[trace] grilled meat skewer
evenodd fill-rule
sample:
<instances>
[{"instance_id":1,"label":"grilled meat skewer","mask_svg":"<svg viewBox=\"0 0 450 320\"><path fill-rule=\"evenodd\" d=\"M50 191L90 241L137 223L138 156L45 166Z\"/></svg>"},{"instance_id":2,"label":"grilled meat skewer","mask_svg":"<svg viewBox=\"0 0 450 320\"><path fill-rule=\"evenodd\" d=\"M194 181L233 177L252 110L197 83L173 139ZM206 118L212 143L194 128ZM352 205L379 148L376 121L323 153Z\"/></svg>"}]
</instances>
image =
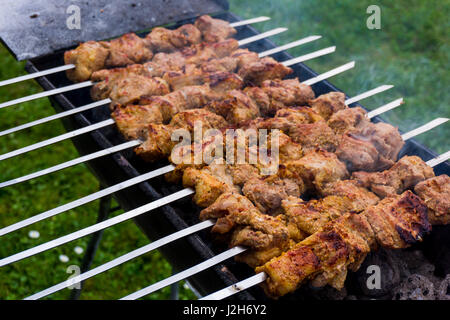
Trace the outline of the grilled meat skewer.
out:
<instances>
[{"instance_id":1,"label":"grilled meat skewer","mask_svg":"<svg viewBox=\"0 0 450 320\"><path fill-rule=\"evenodd\" d=\"M67 71L67 75L69 79L75 82L81 82L89 79L94 71L106 68L124 66L136 63L141 63L150 60L153 56L153 52L172 52L187 46L201 43L202 41L209 42L216 42L224 40L234 35L236 32L235 28L230 27L228 22L210 17L205 15L198 18L194 24L186 24L174 30L170 30L165 28L154 28L145 38L141 38L133 33L126 34L119 38L108 41L103 41L97 42L93 41L89 41L78 46L76 49L65 52L64 58L65 64L74 64L77 68Z\"/></svg>"},{"instance_id":2,"label":"grilled meat skewer","mask_svg":"<svg viewBox=\"0 0 450 320\"><path fill-rule=\"evenodd\" d=\"M256 268L256 272L264 272L269 276L263 286L267 295L275 298L293 291L303 284L307 280L313 280L312 285L319 286L329 284L338 289L342 289L348 270L356 271L359 267L367 254L378 246L397 249L405 248L421 240L424 235L432 230L427 217L427 207L421 199L410 191L406 191L400 195L383 199L378 204L368 207L362 214L349 213L329 222L319 231L298 243L280 256L272 259L262 266Z\"/></svg>"},{"instance_id":3,"label":"grilled meat skewer","mask_svg":"<svg viewBox=\"0 0 450 320\"><path fill-rule=\"evenodd\" d=\"M144 137L148 125L155 124L168 123L178 113L182 111L206 106L206 109L225 117L230 124L237 125L262 114L265 115L266 110L273 109L282 105L293 105L305 103L309 99L315 95L309 86L301 84L297 79L265 81L260 88L256 87L247 88L243 91L237 90L242 84L237 78L227 74L215 82L211 82L207 85L197 86L187 86L163 96L141 97L138 105L128 105L112 104L113 110L112 115L124 137L134 139ZM263 111L258 107L263 105Z\"/></svg>"},{"instance_id":4,"label":"grilled meat skewer","mask_svg":"<svg viewBox=\"0 0 450 320\"><path fill-rule=\"evenodd\" d=\"M260 85L265 79L282 79L293 71L289 68L269 57L259 59L256 53L243 50L246 56L252 56L253 62L244 64L239 69L240 62L236 68L226 68L212 67L211 55L204 54L205 48L194 53L189 53L187 61L180 61L177 67L171 64L167 65L162 62L155 62L158 68L153 68L150 63L141 65L132 65L126 68L120 69L102 70L93 74L92 79L99 82L94 85L91 90L91 95L94 100L109 98L122 104L135 103L141 95L161 95L151 89L155 82L164 83L167 91L173 91L189 85L200 85L206 83L216 82L224 77L235 77L247 84L258 75L259 82L253 81L253 84ZM229 55L234 47L227 47L232 42L228 39L226 42L210 45L209 51L217 55L217 47L222 44L231 50L221 50L220 56ZM235 60L246 61L242 53L237 58L227 57ZM138 79L139 83L146 83L146 86L137 86L134 81L129 79ZM175 54L183 55L184 51ZM211 49L212 45L216 48Z\"/></svg>"}]
</instances>

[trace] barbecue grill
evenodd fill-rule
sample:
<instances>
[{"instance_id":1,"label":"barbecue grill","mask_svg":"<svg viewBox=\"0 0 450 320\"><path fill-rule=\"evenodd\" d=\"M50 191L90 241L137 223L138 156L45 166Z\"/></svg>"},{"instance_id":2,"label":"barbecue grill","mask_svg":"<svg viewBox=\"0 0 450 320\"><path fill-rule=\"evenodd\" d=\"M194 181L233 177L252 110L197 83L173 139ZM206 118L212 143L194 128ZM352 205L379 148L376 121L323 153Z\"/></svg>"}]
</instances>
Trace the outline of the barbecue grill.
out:
<instances>
[{"instance_id":1,"label":"barbecue grill","mask_svg":"<svg viewBox=\"0 0 450 320\"><path fill-rule=\"evenodd\" d=\"M54 34L42 35L51 39L48 46L33 45L31 49L27 47L26 40L18 41L17 25L0 33L3 41L18 59L29 59L25 68L30 74L63 65L63 51L81 41L92 39L98 40L119 35L127 31L137 31L170 22L169 28L175 28L186 23L192 23L197 15L210 14L217 18L232 22L242 21L240 17L228 11L227 1L215 1L197 0L195 1L183 1L180 7L176 1L144 1L139 3L153 13L154 19L146 19L145 10L141 9L142 15L126 15L116 28L91 28L89 33L75 36L71 33L58 38ZM179 200L157 208L151 212L133 218L135 222L150 240L154 241L198 223L199 208L194 205L188 197L184 197ZM143 161L129 149L101 157L87 162L88 167L100 182L104 189L168 165L163 161L151 164ZM159 250L169 262L175 272L182 271L217 255L226 249L223 245L213 242L208 228L162 246ZM204 296L254 275L254 271L243 264L228 259L188 278L190 284L199 296ZM116 200L125 211L129 211L182 190L182 187L168 184L161 175L112 193ZM80 155L88 155L126 142L115 128L109 126L71 138ZM110 118L110 112L107 105L88 110L61 119L67 131L71 131L91 125ZM78 106L92 103L89 93L89 87L50 96L51 104L58 113L72 110ZM449 240L449 226L433 229L433 233L422 246L438 265L443 260L441 255L449 256L450 248L438 251L434 241ZM413 139L408 139L399 156L416 155L425 160L433 159L438 155ZM42 76L35 80L47 91L73 84L66 78L64 72ZM302 63L292 65L294 72L293 77L298 77L302 82L319 75ZM240 292L233 297L240 299L268 299L257 285L248 290ZM275 44L271 40L263 39L245 46L253 51L260 52L275 48ZM316 96L332 91L341 91L325 79L312 86ZM258 34L257 30L249 24L238 28L237 39L244 39ZM450 166L446 161L435 167L435 174L450 174ZM283 51L271 56L278 61L285 61L294 57ZM93 236L88 254L94 254L99 232ZM89 10L100 9L104 7L103 3L89 3ZM104 209L99 214L99 221L107 220L108 210ZM119 1L108 1L117 7L117 13L124 4ZM102 199L101 206L108 207L108 197ZM442 265L439 267L449 273L450 265ZM22 28L19 33L31 31L19 23ZM372 120L375 122L384 121L376 115ZM299 292L294 294L294 298L302 298ZM363 106L355 101L351 106ZM89 265L89 259L86 259L85 270ZM445 246L441 241L439 247ZM143 288L149 284L142 284Z\"/></svg>"}]
</instances>

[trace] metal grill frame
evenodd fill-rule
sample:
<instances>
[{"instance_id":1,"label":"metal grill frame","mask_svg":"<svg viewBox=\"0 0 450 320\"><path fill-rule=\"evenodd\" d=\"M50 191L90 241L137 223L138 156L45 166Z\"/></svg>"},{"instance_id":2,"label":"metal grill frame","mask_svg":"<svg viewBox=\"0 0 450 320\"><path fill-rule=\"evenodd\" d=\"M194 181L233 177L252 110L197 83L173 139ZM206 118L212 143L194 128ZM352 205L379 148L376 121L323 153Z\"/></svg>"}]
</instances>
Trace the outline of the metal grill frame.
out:
<instances>
[{"instance_id":1,"label":"metal grill frame","mask_svg":"<svg viewBox=\"0 0 450 320\"><path fill-rule=\"evenodd\" d=\"M148 238L152 241L197 223L199 210L190 199L184 199L165 206L150 214L145 214L135 218L135 222ZM102 185L107 187L165 165L166 162L152 164L144 163L130 150L90 161L86 164ZM167 245L159 250L172 266L174 271L178 272L212 257L225 249L222 245L212 242L207 230ZM253 270L243 264L227 261L188 279L190 283L202 296L221 289L253 274ZM113 195L122 208L127 211L163 197L181 189L181 187L169 184L162 177L122 190ZM84 155L116 145L125 141L115 128L105 128L71 139L80 154ZM62 119L65 130L71 131L97 122L109 118L109 108L105 106ZM91 101L88 88L50 97L51 104L57 112L66 111ZM34 72L63 64L63 55L61 51L49 56L29 60L25 67L28 72ZM407 155L417 155L426 161L438 155L415 140L410 138L406 143L399 156ZM46 91L71 83L62 72L35 79ZM290 77L299 77L301 82L318 74L303 64L298 64L292 67L294 74ZM247 300L254 299L267 299L259 288L253 288L246 292L242 292L231 298ZM341 91L327 81L323 81L313 86L314 92L318 95L332 91ZM276 47L272 41L265 39L247 46L251 50L258 52ZM260 33L251 26L245 26L238 29L237 39L245 38ZM435 168L436 175L445 173L450 175L450 165L446 161ZM227 12L214 17L233 22L241 20L237 15ZM272 57L280 62L292 58L287 52L281 52ZM193 19L179 22L172 27L175 28L185 23L192 23ZM445 228L439 228L438 233L449 233L450 225ZM379 117L374 117L373 122L384 121ZM357 103L350 105L364 107Z\"/></svg>"}]
</instances>

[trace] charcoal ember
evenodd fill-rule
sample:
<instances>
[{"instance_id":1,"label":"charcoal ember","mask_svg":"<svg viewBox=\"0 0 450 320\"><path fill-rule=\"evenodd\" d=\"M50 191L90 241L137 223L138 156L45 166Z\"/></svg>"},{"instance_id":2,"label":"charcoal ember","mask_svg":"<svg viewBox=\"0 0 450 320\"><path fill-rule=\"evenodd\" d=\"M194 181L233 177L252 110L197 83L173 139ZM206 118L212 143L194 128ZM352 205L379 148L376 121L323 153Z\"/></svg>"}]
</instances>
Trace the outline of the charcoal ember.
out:
<instances>
[{"instance_id":1,"label":"charcoal ember","mask_svg":"<svg viewBox=\"0 0 450 320\"><path fill-rule=\"evenodd\" d=\"M443 279L447 274L450 274L450 225L444 225L442 226L433 226L433 232L429 235L424 243L425 250L425 254L430 261L435 265L435 274Z\"/></svg>"},{"instance_id":2,"label":"charcoal ember","mask_svg":"<svg viewBox=\"0 0 450 320\"><path fill-rule=\"evenodd\" d=\"M441 283L436 293L436 299L441 300L450 300L450 274L447 274L447 276L445 278Z\"/></svg>"},{"instance_id":3,"label":"charcoal ember","mask_svg":"<svg viewBox=\"0 0 450 320\"><path fill-rule=\"evenodd\" d=\"M393 300L435 300L434 284L426 277L422 275L416 274L412 274L396 288L394 289L394 293Z\"/></svg>"},{"instance_id":4,"label":"charcoal ember","mask_svg":"<svg viewBox=\"0 0 450 320\"><path fill-rule=\"evenodd\" d=\"M343 289L339 290L329 286L324 287L316 290L312 289L313 294L314 298L318 299L319 300L344 300L347 296L347 291L345 287Z\"/></svg>"},{"instance_id":5,"label":"charcoal ember","mask_svg":"<svg viewBox=\"0 0 450 320\"><path fill-rule=\"evenodd\" d=\"M392 254L393 251L389 251L381 249L368 255L368 256L361 267L357 272L356 277L358 288L363 294L369 298L376 297L390 298L392 289L397 286L400 282L403 274L407 272L407 267L404 262L398 257ZM369 287L368 284L369 277L373 276L373 273L368 272L370 266L378 266L380 271L380 287L378 288Z\"/></svg>"},{"instance_id":6,"label":"charcoal ember","mask_svg":"<svg viewBox=\"0 0 450 320\"><path fill-rule=\"evenodd\" d=\"M413 273L418 273L422 274L422 272L416 272L416 270L423 269L424 261L427 261L422 251L420 250L393 250L390 252L392 256L395 256L395 259L402 262L401 273L401 277L407 277ZM427 268L432 265L427 262Z\"/></svg>"}]
</instances>

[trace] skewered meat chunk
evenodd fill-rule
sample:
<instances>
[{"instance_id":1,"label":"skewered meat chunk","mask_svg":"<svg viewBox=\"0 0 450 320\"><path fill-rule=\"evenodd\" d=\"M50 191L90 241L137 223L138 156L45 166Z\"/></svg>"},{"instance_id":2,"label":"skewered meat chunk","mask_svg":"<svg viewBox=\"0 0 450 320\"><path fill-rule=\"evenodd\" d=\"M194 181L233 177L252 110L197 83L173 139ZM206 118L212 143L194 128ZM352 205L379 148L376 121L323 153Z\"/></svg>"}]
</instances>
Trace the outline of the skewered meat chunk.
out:
<instances>
[{"instance_id":1,"label":"skewered meat chunk","mask_svg":"<svg viewBox=\"0 0 450 320\"><path fill-rule=\"evenodd\" d=\"M191 109L176 114L168 125L158 124L149 124L146 129L146 139L144 143L135 148L136 154L142 157L145 161L152 162L168 157L171 153L173 148L178 142L171 139L174 132L179 129L184 129L193 134L195 122L201 122L202 126L202 133L210 129L216 129L224 127L228 124L226 122L222 117L211 112L205 109Z\"/></svg>"},{"instance_id":2,"label":"skewered meat chunk","mask_svg":"<svg viewBox=\"0 0 450 320\"><path fill-rule=\"evenodd\" d=\"M185 110L201 108L210 101L216 99L217 95L210 89L208 85L204 85L200 86L187 86L163 96L152 96L148 97L144 96L140 98L140 103L147 103L151 105L158 105L163 116L164 122L167 123L178 113Z\"/></svg>"},{"instance_id":3,"label":"skewered meat chunk","mask_svg":"<svg viewBox=\"0 0 450 320\"><path fill-rule=\"evenodd\" d=\"M335 219L346 212L350 211L351 207L349 205L347 199L335 196L331 196L318 200L304 201L296 197L290 197L282 201L282 206L285 214L290 222L296 225L301 230L307 234L312 234L320 230L325 224L334 219Z\"/></svg>"},{"instance_id":4,"label":"skewered meat chunk","mask_svg":"<svg viewBox=\"0 0 450 320\"><path fill-rule=\"evenodd\" d=\"M218 19L215 19L207 15L203 15L196 20L194 25L202 33L204 41L209 42L217 42L230 37L238 32L226 21Z\"/></svg>"},{"instance_id":5,"label":"skewered meat chunk","mask_svg":"<svg viewBox=\"0 0 450 320\"><path fill-rule=\"evenodd\" d=\"M343 180L328 184L327 188L331 191L334 188L338 189L334 193L317 200L304 201L294 197L290 197L282 202L282 206L286 215L291 223L295 224L301 231L307 234L311 234L320 230L326 223L339 217L348 212L358 213L364 210L369 206L376 204L380 200L377 196L363 188L359 187L352 180Z\"/></svg>"},{"instance_id":6,"label":"skewered meat chunk","mask_svg":"<svg viewBox=\"0 0 450 320\"><path fill-rule=\"evenodd\" d=\"M371 173L362 171L353 173L353 178L361 183L366 188L383 198L389 196L395 195L412 188L418 183L434 176L433 169L428 166L423 160L416 156L404 156L389 169L382 172L375 172Z\"/></svg>"},{"instance_id":7,"label":"skewered meat chunk","mask_svg":"<svg viewBox=\"0 0 450 320\"><path fill-rule=\"evenodd\" d=\"M186 187L190 187L195 189L195 194L193 200L198 206L202 207L206 207L210 206L223 194L229 192L234 192L236 191L233 185L224 179L225 181L218 179L216 175L213 175L210 171L210 166L198 170L193 168L188 168L184 171L183 178L183 185Z\"/></svg>"},{"instance_id":8,"label":"skewered meat chunk","mask_svg":"<svg viewBox=\"0 0 450 320\"><path fill-rule=\"evenodd\" d=\"M202 86L187 86L163 96L144 96L140 98L139 105L129 105L125 106L116 103L112 103L113 111L111 115L123 135L128 139L145 138L146 127L152 123L156 124L167 123L178 113L185 110L203 107L208 101L216 98L216 95L211 91L207 85Z\"/></svg>"},{"instance_id":9,"label":"skewered meat chunk","mask_svg":"<svg viewBox=\"0 0 450 320\"><path fill-rule=\"evenodd\" d=\"M149 78L144 76L136 75L131 75L128 77L118 81L111 91L109 97L110 95L111 100L124 105L133 103L138 102L141 96L152 95L158 95L156 96L164 95L170 92L169 86L163 79L155 77L153 78Z\"/></svg>"},{"instance_id":10,"label":"skewered meat chunk","mask_svg":"<svg viewBox=\"0 0 450 320\"><path fill-rule=\"evenodd\" d=\"M170 86L172 90L177 90L185 86L198 85L208 83L211 89L219 93L224 93L230 90L243 88L244 84L241 78L237 74L226 72L203 73L201 69L192 66L194 65L190 65L181 71L172 71L165 73L163 77Z\"/></svg>"},{"instance_id":11,"label":"skewered meat chunk","mask_svg":"<svg viewBox=\"0 0 450 320\"><path fill-rule=\"evenodd\" d=\"M247 181L242 188L242 192L259 210L261 212L266 214L275 215L282 213L281 206L282 201L290 196L298 198L304 190L300 190L298 184L292 180L288 179L281 179L276 176L267 176L269 177L255 178Z\"/></svg>"},{"instance_id":12,"label":"skewered meat chunk","mask_svg":"<svg viewBox=\"0 0 450 320\"><path fill-rule=\"evenodd\" d=\"M377 241L380 245L387 248L396 249L405 248L418 241L420 241L425 234L431 231L431 226L429 223L427 213L427 207L421 199L409 190L398 196L388 197L380 201L377 205L370 207L363 213L367 218L374 231Z\"/></svg>"},{"instance_id":13,"label":"skewered meat chunk","mask_svg":"<svg viewBox=\"0 0 450 320\"><path fill-rule=\"evenodd\" d=\"M167 54L167 58L170 59L172 55L181 55L184 59L184 64L193 64L198 66L203 64L207 62L212 59L220 59L229 56L238 49L239 45L238 41L234 39L228 39L219 42L209 43L202 43L189 47L184 48L179 54L175 53Z\"/></svg>"},{"instance_id":14,"label":"skewered meat chunk","mask_svg":"<svg viewBox=\"0 0 450 320\"><path fill-rule=\"evenodd\" d=\"M352 108L347 108L340 110L335 113L333 113L327 122L328 126L334 130L337 135L341 135L350 129L356 128L360 128L368 124L369 120L367 117L367 112L360 107L356 107Z\"/></svg>"},{"instance_id":15,"label":"skewered meat chunk","mask_svg":"<svg viewBox=\"0 0 450 320\"><path fill-rule=\"evenodd\" d=\"M345 94L341 92L332 92L321 95L315 99L310 101L309 104L313 110L314 110L326 120L327 120L334 114L339 111L347 108L345 101Z\"/></svg>"},{"instance_id":16,"label":"skewered meat chunk","mask_svg":"<svg viewBox=\"0 0 450 320\"><path fill-rule=\"evenodd\" d=\"M118 82L125 79L129 77L138 75L140 76L151 77L151 73L145 64L133 64L126 68L122 68L104 69L97 71L93 72L91 76L91 81L96 82L91 89L91 96L94 100L98 100L105 99L109 97L112 90L116 87Z\"/></svg>"},{"instance_id":17,"label":"skewered meat chunk","mask_svg":"<svg viewBox=\"0 0 450 320\"><path fill-rule=\"evenodd\" d=\"M307 246L296 245L291 249L280 256L273 258L265 264L256 268L256 273L265 272L268 277L263 284L264 291L269 297L276 298L287 294L294 291L298 288L320 270L320 261L311 248Z\"/></svg>"},{"instance_id":18,"label":"skewered meat chunk","mask_svg":"<svg viewBox=\"0 0 450 320\"><path fill-rule=\"evenodd\" d=\"M146 132L145 128L150 123L160 124L163 123L163 116L158 105L130 105L126 106L118 104L113 107L114 109L111 115L115 122L118 129L126 139L141 139L145 138Z\"/></svg>"},{"instance_id":19,"label":"skewered meat chunk","mask_svg":"<svg viewBox=\"0 0 450 320\"><path fill-rule=\"evenodd\" d=\"M303 148L305 152L314 150L319 148L330 152L334 152L338 144L338 140L331 128L327 125L325 121L318 121L314 123L304 123L296 125L293 129L289 134L295 142L299 143Z\"/></svg>"},{"instance_id":20,"label":"skewered meat chunk","mask_svg":"<svg viewBox=\"0 0 450 320\"><path fill-rule=\"evenodd\" d=\"M88 80L93 72L102 69L109 54L109 51L101 42L89 41L80 45L75 49L64 52L64 60L65 64L74 64L75 68L66 71L67 77L74 82L79 82Z\"/></svg>"},{"instance_id":21,"label":"skewered meat chunk","mask_svg":"<svg viewBox=\"0 0 450 320\"><path fill-rule=\"evenodd\" d=\"M309 151L301 158L297 160L284 162L280 167L280 171L279 175L286 178L294 178L299 176L305 182L307 190L314 190L320 192L328 183L344 179L348 177L348 172L344 164L338 160L335 154L322 150Z\"/></svg>"},{"instance_id":22,"label":"skewered meat chunk","mask_svg":"<svg viewBox=\"0 0 450 320\"><path fill-rule=\"evenodd\" d=\"M328 284L339 290L343 288L348 269L356 271L359 267L369 252L374 243L373 231L364 216L359 215L352 213L347 213L328 224L320 231L312 235L301 242L304 245L311 246L321 262L321 270L319 274L315 276L311 283L313 286L320 287L324 286Z\"/></svg>"},{"instance_id":23,"label":"skewered meat chunk","mask_svg":"<svg viewBox=\"0 0 450 320\"><path fill-rule=\"evenodd\" d=\"M294 142L301 144L304 151L311 151L320 148L331 152L335 150L338 143L338 139L332 129L328 127L322 117L309 107L290 107L288 108L279 109L274 118L261 119L257 119L248 123L249 127L273 129L279 129L291 137Z\"/></svg>"},{"instance_id":24,"label":"skewered meat chunk","mask_svg":"<svg viewBox=\"0 0 450 320\"><path fill-rule=\"evenodd\" d=\"M133 33L128 33L116 39L114 39L108 42L104 42L104 44L109 50L109 55L105 62L105 67L117 67L124 66L137 63L141 63L147 61L151 59L153 55L152 51L146 46L145 40Z\"/></svg>"},{"instance_id":25,"label":"skewered meat chunk","mask_svg":"<svg viewBox=\"0 0 450 320\"><path fill-rule=\"evenodd\" d=\"M256 87L246 88L245 91L257 104L263 116L274 116L278 110L286 107L287 106L298 106L305 105L309 100L314 98L314 93L311 88L312 87L303 84L297 79L279 80L269 80L263 81L260 87Z\"/></svg>"},{"instance_id":26,"label":"skewered meat chunk","mask_svg":"<svg viewBox=\"0 0 450 320\"><path fill-rule=\"evenodd\" d=\"M340 143L336 150L336 154L341 160L345 162L350 171L356 171L360 170L369 171L377 171L386 169L392 166L397 159L398 154L403 146L404 142L396 128L388 124L379 122L381 123L367 123L367 125L357 129L352 130L342 136Z\"/></svg>"},{"instance_id":27,"label":"skewered meat chunk","mask_svg":"<svg viewBox=\"0 0 450 320\"><path fill-rule=\"evenodd\" d=\"M148 47L152 48L152 50L162 52L171 52L175 50L186 46L200 43L202 39L202 34L194 25L190 24L186 24L174 30L159 27L153 28L151 32L146 36L146 40Z\"/></svg>"},{"instance_id":28,"label":"skewered meat chunk","mask_svg":"<svg viewBox=\"0 0 450 320\"><path fill-rule=\"evenodd\" d=\"M259 110L256 104L246 95L242 91L238 90L231 90L220 100L214 101L206 107L208 109L222 116L232 125L238 125L243 123L249 120L254 119L260 115Z\"/></svg>"},{"instance_id":29,"label":"skewered meat chunk","mask_svg":"<svg viewBox=\"0 0 450 320\"><path fill-rule=\"evenodd\" d=\"M281 79L290 74L294 72L292 69L283 65L272 58L266 57L253 62L247 65L244 65L240 68L238 73L246 83L249 83L258 86L266 80L271 79Z\"/></svg>"},{"instance_id":30,"label":"skewered meat chunk","mask_svg":"<svg viewBox=\"0 0 450 320\"><path fill-rule=\"evenodd\" d=\"M450 177L444 174L443 175L437 176L418 183L414 189L415 193L424 201L428 208L428 218L431 224L436 225L445 225L450 223Z\"/></svg>"},{"instance_id":31,"label":"skewered meat chunk","mask_svg":"<svg viewBox=\"0 0 450 320\"><path fill-rule=\"evenodd\" d=\"M350 199L353 207L351 211L356 212L360 212L369 206L376 204L380 199L373 193L360 185L357 181L353 180L337 180L339 181L332 182L326 185L321 191L321 195L325 197L328 196L335 196L346 197Z\"/></svg>"},{"instance_id":32,"label":"skewered meat chunk","mask_svg":"<svg viewBox=\"0 0 450 320\"><path fill-rule=\"evenodd\" d=\"M262 213L245 197L236 193L223 193L212 205L201 211L200 216L201 220L216 218L216 223L212 229L212 232L218 234L231 234L230 246L244 245L251 249L239 258L251 264L258 263L255 259L259 258L267 259L278 255L288 248L290 244L288 230L281 217L273 217ZM252 252L260 252L255 257Z\"/></svg>"},{"instance_id":33,"label":"skewered meat chunk","mask_svg":"<svg viewBox=\"0 0 450 320\"><path fill-rule=\"evenodd\" d=\"M177 180L177 176L184 170L183 179L183 185L186 187L191 187L196 189L196 194L194 200L198 205L203 206L210 204L222 193L226 191L231 187L234 187L237 193L241 190L236 186L243 186L243 191L255 205L264 212L276 213L280 208L281 200L289 195L294 195L299 196L304 190L304 186L303 181L299 177L295 180L280 178L275 175L262 177L263 171L266 165L264 159L258 158L259 164L250 165L249 163L241 164L234 159L236 164L222 163L218 164L214 162L202 168L197 165L193 166L187 166L184 164L178 164L176 168L177 174L169 176L172 181ZM299 158L298 153L293 150L288 136L280 145L280 158L286 157ZM253 152L257 153L267 146L259 145L254 151L243 149L244 153ZM193 155L189 151L187 159L191 160ZM243 173L244 169L249 172ZM279 165L276 163L276 169ZM209 190L215 190L213 193ZM264 207L269 204L268 208Z\"/></svg>"}]
</instances>

